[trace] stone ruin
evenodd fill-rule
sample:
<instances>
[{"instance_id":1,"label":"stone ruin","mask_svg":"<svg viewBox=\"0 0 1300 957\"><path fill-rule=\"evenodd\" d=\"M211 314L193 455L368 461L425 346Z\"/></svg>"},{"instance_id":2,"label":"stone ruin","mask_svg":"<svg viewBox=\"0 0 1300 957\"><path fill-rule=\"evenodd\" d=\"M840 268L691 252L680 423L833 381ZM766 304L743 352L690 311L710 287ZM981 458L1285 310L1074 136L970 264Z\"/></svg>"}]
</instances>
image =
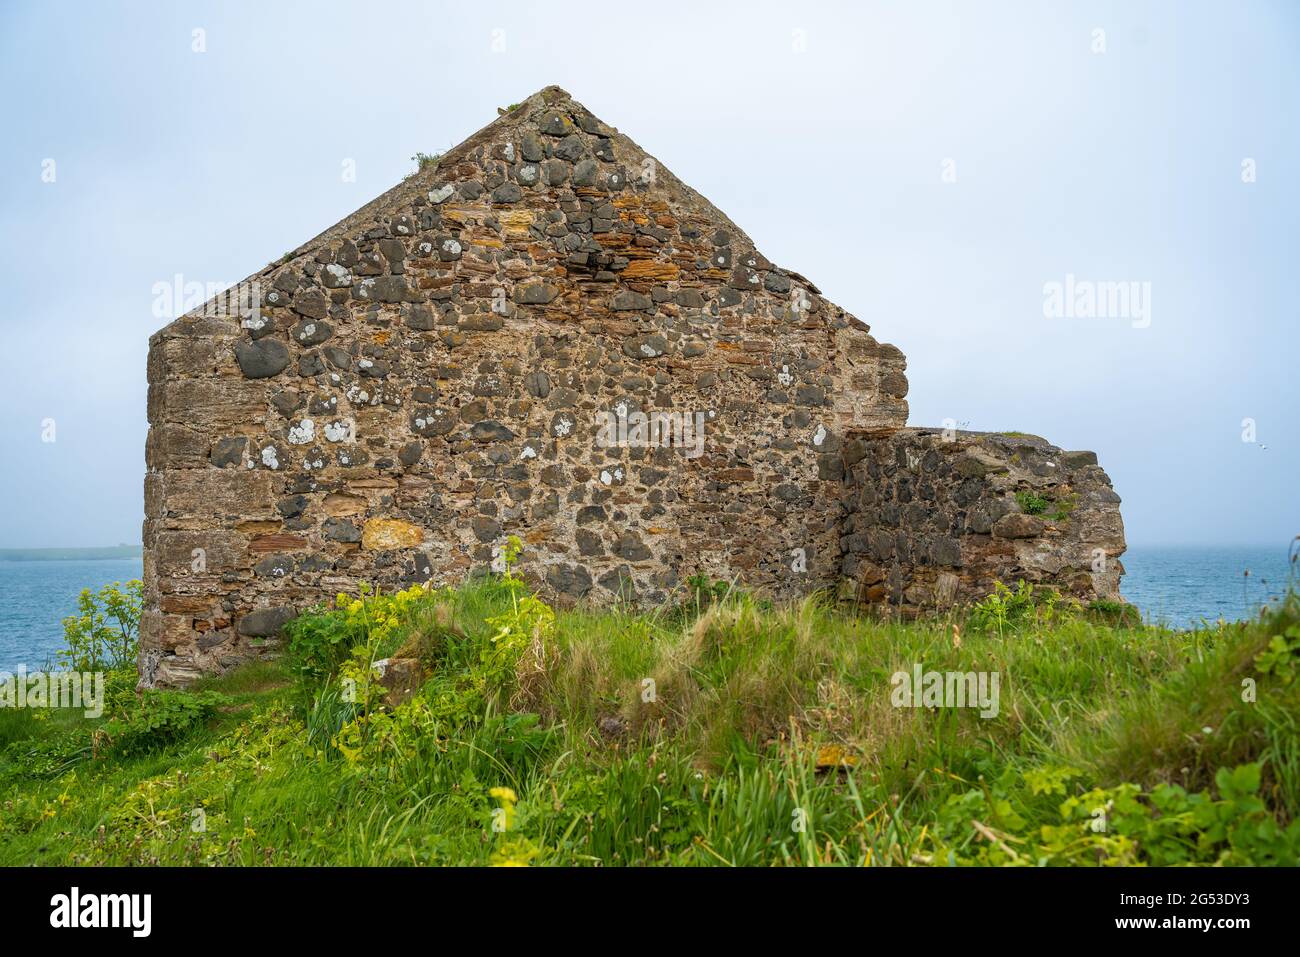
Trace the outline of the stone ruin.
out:
<instances>
[{"instance_id":1,"label":"stone ruin","mask_svg":"<svg viewBox=\"0 0 1300 957\"><path fill-rule=\"evenodd\" d=\"M910 613L978 599L998 580L1048 584L1083 599L1119 597L1123 535L1117 497L1092 453L1061 451L1034 437L907 428L905 358L798 273L770 262L726 215L559 88L548 86L431 164L227 294L176 320L150 338L141 687L178 686L273 650L293 614L366 582L386 589L427 581L454 583L493 566L508 535L523 539L522 573L554 601L665 603L694 575L736 581L780 599L829 588L844 599Z\"/></svg>"}]
</instances>

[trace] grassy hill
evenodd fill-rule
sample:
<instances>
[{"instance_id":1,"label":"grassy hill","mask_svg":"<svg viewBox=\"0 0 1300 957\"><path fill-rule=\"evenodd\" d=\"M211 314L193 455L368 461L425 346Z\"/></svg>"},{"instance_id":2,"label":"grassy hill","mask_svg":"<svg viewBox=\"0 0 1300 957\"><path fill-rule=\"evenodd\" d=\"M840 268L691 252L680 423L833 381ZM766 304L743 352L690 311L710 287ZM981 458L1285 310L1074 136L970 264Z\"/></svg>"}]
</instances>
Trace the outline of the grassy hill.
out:
<instances>
[{"instance_id":1,"label":"grassy hill","mask_svg":"<svg viewBox=\"0 0 1300 957\"><path fill-rule=\"evenodd\" d=\"M134 674L114 673L108 713L95 721L67 711L0 710L0 864L218 864L901 865L1294 864L1300 861L1300 601L1296 596L1258 621L1180 634L1131 622L1115 609L1083 609L1024 591L1005 591L967 614L910 624L852 616L819 599L777 608L749 595L699 584L678 609L652 614L618 610L554 612L511 574L449 588L347 598L293 623L286 652L182 692L133 693ZM952 698L906 707L899 688L918 668L998 679L996 707L953 706Z\"/></svg>"}]
</instances>

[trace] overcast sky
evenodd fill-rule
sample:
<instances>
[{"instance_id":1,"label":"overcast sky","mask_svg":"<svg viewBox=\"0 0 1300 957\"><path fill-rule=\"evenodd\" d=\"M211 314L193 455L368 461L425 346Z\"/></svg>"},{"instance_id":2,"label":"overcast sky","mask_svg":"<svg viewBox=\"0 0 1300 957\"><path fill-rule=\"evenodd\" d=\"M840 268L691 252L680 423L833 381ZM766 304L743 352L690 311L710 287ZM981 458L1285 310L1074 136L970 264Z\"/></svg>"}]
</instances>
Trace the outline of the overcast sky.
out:
<instances>
[{"instance_id":1,"label":"overcast sky","mask_svg":"<svg viewBox=\"0 0 1300 957\"><path fill-rule=\"evenodd\" d=\"M152 314L156 282L236 282L303 242L400 180L416 151L443 151L543 85L559 84L727 212L774 262L802 273L909 357L911 424L1032 432L1068 449L1095 449L1121 497L1130 544L1280 544L1300 531L1298 402L1300 230L1300 5L1292 2L954 3L472 3L62 3L0 3L0 281L7 388L0 420L1 547L68 546L140 541L147 336L166 322ZM1045 285L1133 281L1138 297L1119 318L1048 317ZM1257 442L1243 442L1243 419L1254 420Z\"/></svg>"}]
</instances>

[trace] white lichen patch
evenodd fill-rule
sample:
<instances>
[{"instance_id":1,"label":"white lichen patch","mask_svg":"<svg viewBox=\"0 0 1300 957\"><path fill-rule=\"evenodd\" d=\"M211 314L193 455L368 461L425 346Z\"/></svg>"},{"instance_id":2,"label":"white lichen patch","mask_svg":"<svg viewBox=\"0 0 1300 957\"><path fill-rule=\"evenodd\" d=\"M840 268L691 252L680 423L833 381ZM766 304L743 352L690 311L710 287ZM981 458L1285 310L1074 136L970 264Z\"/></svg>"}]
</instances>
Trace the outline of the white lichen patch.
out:
<instances>
[{"instance_id":1,"label":"white lichen patch","mask_svg":"<svg viewBox=\"0 0 1300 957\"><path fill-rule=\"evenodd\" d=\"M278 454L277 449L273 446L268 446L261 451L261 459L264 465L269 468L275 470L279 468Z\"/></svg>"},{"instance_id":2,"label":"white lichen patch","mask_svg":"<svg viewBox=\"0 0 1300 957\"><path fill-rule=\"evenodd\" d=\"M350 440L353 431L351 422L337 420L327 424L324 428L324 436L328 441L336 443Z\"/></svg>"},{"instance_id":3,"label":"white lichen patch","mask_svg":"<svg viewBox=\"0 0 1300 957\"><path fill-rule=\"evenodd\" d=\"M315 429L313 420L308 418L303 420L298 424L290 428L288 434L288 439L291 444L296 445L304 445L313 441L315 434Z\"/></svg>"}]
</instances>

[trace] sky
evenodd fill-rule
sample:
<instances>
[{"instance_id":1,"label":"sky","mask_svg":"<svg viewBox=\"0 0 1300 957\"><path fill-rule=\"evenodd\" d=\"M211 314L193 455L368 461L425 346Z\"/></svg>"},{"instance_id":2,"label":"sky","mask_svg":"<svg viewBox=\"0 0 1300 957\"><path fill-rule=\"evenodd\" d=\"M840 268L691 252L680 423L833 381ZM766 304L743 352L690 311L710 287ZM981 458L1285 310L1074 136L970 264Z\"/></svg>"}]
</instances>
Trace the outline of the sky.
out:
<instances>
[{"instance_id":1,"label":"sky","mask_svg":"<svg viewBox=\"0 0 1300 957\"><path fill-rule=\"evenodd\" d=\"M1067 449L1095 449L1121 497L1129 545L1279 545L1300 533L1300 375L1300 242L1300 5L1292 2L861 2L613 4L580 8L532 3L51 2L0 1L0 281L8 392L0 412L0 548L138 543L143 509L147 337L170 318L156 313L158 282L235 283L330 226L410 173L413 153L444 151L541 87L557 83L725 211L773 262L800 273L907 355L912 424L1035 433ZM1108 289L1127 297L1089 317L1085 297Z\"/></svg>"}]
</instances>

